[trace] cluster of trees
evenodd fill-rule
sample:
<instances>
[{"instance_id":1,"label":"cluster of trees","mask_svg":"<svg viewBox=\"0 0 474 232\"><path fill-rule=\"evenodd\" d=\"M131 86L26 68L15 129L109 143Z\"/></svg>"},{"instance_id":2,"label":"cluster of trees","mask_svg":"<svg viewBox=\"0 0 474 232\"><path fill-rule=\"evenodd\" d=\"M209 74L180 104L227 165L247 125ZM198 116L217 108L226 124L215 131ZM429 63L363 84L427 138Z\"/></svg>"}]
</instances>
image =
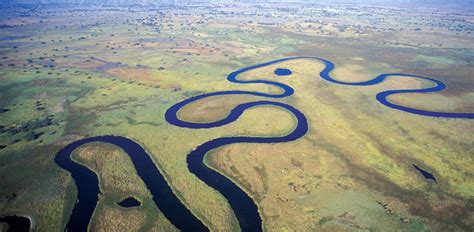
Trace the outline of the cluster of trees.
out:
<instances>
[{"instance_id":1,"label":"cluster of trees","mask_svg":"<svg viewBox=\"0 0 474 232\"><path fill-rule=\"evenodd\" d=\"M183 4L199 2L220 3L233 3L237 2L250 3L338 3L361 4L452 4L473 5L472 0L162 0L158 1L154 0L4 0L0 3L13 4L77 4L100 5L146 5L169 4Z\"/></svg>"},{"instance_id":2,"label":"cluster of trees","mask_svg":"<svg viewBox=\"0 0 474 232\"><path fill-rule=\"evenodd\" d=\"M129 5L136 4L147 5L151 4L153 5L157 3L157 2L162 3L178 3L181 1L175 0L162 0L158 1L150 0L4 0L3 3L7 3L14 4L16 3L21 4L85 4L108 5Z\"/></svg>"}]
</instances>

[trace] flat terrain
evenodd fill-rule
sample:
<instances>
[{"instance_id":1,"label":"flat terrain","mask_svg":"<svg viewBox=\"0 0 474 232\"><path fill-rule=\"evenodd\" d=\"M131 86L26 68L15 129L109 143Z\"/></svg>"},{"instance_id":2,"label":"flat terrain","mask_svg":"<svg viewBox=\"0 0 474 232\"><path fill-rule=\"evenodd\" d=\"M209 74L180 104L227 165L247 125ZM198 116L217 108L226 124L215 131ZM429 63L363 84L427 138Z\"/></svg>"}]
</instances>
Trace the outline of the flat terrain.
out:
<instances>
[{"instance_id":1,"label":"flat terrain","mask_svg":"<svg viewBox=\"0 0 474 232\"><path fill-rule=\"evenodd\" d=\"M407 73L430 77L444 82L448 87L444 92L424 94L403 94L389 97L391 101L419 109L447 112L474 113L474 14L472 9L420 7L406 8L348 5L286 4L200 4L195 5L121 6L46 5L28 6L0 5L0 217L8 215L28 215L37 231L63 231L76 201L77 190L71 175L54 163L54 157L63 146L83 138L102 135L120 135L136 141L149 153L179 199L212 231L239 231L239 224L226 199L188 171L186 157L194 148L212 139L227 136L278 136L292 132L296 119L284 109L269 106L250 108L234 123L211 129L190 129L173 126L165 121L164 112L177 102L201 94L219 91L238 90L279 93L280 89L260 84L237 85L226 80L227 74L245 67L280 58L295 56L316 56L331 60L337 66L332 76L340 80L357 82L370 79L382 73ZM432 84L408 78L391 77L384 83L372 86L342 86L323 80L318 74L325 66L318 61L301 59L289 61L250 71L238 77L245 80L263 79L281 82L292 87L296 93L289 97L275 100L294 106L308 118L309 132L295 142L275 144L233 144L212 150L206 157L206 163L238 184L258 204L265 231L472 231L474 224L474 120L425 117L391 109L376 102L375 95L384 90L424 87ZM93 231L177 231L154 204L144 183L138 178L129 158L118 147L94 142L76 150L72 158L98 174L101 192L89 229ZM216 96L191 103L177 113L180 119L195 122L212 122L226 117L235 106L246 102L269 99L253 96ZM140 207L122 208L116 203L131 196L142 202ZM276 68L291 68L292 76L278 76L273 73ZM415 168L414 164L433 175L437 180L427 179Z\"/></svg>"}]
</instances>

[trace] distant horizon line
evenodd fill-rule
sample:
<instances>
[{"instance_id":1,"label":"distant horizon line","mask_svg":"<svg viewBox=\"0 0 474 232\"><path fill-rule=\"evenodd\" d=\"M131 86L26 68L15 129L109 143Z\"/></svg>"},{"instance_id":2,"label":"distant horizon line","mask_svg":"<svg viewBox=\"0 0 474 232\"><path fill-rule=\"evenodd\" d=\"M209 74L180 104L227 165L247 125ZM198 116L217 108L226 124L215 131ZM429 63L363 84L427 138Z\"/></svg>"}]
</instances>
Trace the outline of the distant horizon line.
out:
<instances>
[{"instance_id":1,"label":"distant horizon line","mask_svg":"<svg viewBox=\"0 0 474 232\"><path fill-rule=\"evenodd\" d=\"M236 3L263 4L277 4L281 3L294 4L345 4L364 5L381 6L380 4L384 4L383 6L402 6L406 4L422 6L470 6L474 7L474 2L471 0L317 0L304 1L302 0L213 0L215 1L207 0L188 0L184 1L172 0L166 0L158 2L150 0L73 0L7 0L0 3L0 5L57 5L82 5L84 4L96 6L144 6L169 4L184 5L191 3L211 3L215 4Z\"/></svg>"}]
</instances>

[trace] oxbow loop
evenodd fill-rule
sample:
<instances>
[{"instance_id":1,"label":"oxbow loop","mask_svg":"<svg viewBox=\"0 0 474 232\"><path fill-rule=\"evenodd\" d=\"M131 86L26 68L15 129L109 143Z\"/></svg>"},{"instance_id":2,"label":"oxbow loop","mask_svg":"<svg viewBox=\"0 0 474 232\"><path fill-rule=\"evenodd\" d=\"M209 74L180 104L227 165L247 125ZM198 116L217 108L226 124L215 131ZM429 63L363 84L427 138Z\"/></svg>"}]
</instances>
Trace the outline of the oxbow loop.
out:
<instances>
[{"instance_id":1,"label":"oxbow loop","mask_svg":"<svg viewBox=\"0 0 474 232\"><path fill-rule=\"evenodd\" d=\"M402 78L413 78L431 82L435 86L417 89L389 90L381 92L376 95L376 100L387 107L413 114L435 117L474 119L474 113L439 112L423 110L409 107L390 102L387 98L392 95L406 93L431 93L444 90L447 86L442 82L431 78L403 73L382 74L370 80L359 82L346 82L334 79L329 73L336 67L331 61L317 57L288 57L244 68L228 74L227 80L233 83L242 84L265 84L283 89L282 93L273 94L260 92L233 90L202 94L179 102L169 108L165 114L166 121L174 126L196 129L203 129L223 126L233 122L239 118L245 110L253 107L265 105L283 108L290 112L297 120L297 125L291 133L278 137L223 137L206 142L190 152L187 157L188 170L209 186L220 192L228 201L234 212L243 231L262 231L262 220L257 206L251 197L237 185L226 177L205 165L204 160L206 154L211 150L224 145L239 143L279 143L293 141L300 138L308 132L308 121L304 114L292 106L281 102L265 100L244 103L236 106L226 118L214 122L202 123L190 122L182 120L177 116L178 111L190 103L214 96L245 95L250 95L274 99L287 97L294 94L294 89L287 85L279 82L266 80L240 80L238 75L252 70L296 59L309 59L321 62L326 66L319 74L321 78L335 84L354 86L369 86L381 83L391 76ZM113 136L99 136L73 142L60 151L55 158L56 163L64 169L70 172L78 188L78 199L67 226L68 231L86 231L94 210L97 204L99 190L98 179L95 173L71 159L71 153L80 146L92 142L100 142L113 144L121 148L130 156L137 172L152 194L155 203L169 220L179 229L183 231L208 231L207 227L180 201L144 149L137 143L125 137ZM273 72L278 76L288 76L292 74L292 70L285 68L278 68Z\"/></svg>"}]
</instances>

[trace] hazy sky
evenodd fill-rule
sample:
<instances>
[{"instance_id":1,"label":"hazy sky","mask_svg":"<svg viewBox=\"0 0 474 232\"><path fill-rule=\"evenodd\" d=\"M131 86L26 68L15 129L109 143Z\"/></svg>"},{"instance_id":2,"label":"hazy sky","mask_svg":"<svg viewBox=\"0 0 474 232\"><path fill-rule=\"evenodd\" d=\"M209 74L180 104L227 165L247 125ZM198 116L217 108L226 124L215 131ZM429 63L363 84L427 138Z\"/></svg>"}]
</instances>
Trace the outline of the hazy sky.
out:
<instances>
[{"instance_id":1,"label":"hazy sky","mask_svg":"<svg viewBox=\"0 0 474 232\"><path fill-rule=\"evenodd\" d=\"M269 2L312 2L347 3L371 3L369 4L383 3L434 3L438 4L443 3L457 4L461 3L465 4L474 5L474 0L267 0ZM137 3L141 4L163 2L177 2L182 3L194 1L204 1L202 0L0 0L0 2L7 3L91 3L104 4L102 3L111 4L118 4L131 3L129 4ZM264 2L265 0L242 0L245 2ZM233 0L220 0L220 2L225 1L231 2Z\"/></svg>"}]
</instances>

